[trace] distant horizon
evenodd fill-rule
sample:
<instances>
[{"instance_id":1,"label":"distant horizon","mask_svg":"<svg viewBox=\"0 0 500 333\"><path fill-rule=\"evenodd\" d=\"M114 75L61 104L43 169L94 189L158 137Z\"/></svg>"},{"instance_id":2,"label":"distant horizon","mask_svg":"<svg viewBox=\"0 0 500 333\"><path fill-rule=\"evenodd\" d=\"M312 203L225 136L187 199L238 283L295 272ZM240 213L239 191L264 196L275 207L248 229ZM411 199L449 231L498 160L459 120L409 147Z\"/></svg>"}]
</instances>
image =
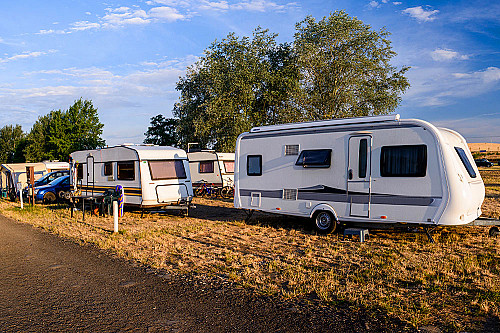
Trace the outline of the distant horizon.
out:
<instances>
[{"instance_id":1,"label":"distant horizon","mask_svg":"<svg viewBox=\"0 0 500 333\"><path fill-rule=\"evenodd\" d=\"M25 132L29 132L35 120L53 110L68 109L78 98L92 100L104 125L103 137L110 146L128 142L142 143L151 118L159 114L172 118L173 105L178 101L179 93L175 88L179 78L185 75L187 67L195 63L212 42L223 39L233 31L238 37L249 36L259 26L278 34L277 42L292 42L296 24L310 14L318 20L336 10L345 10L349 16L357 17L377 31L385 27L391 34L392 46L397 55L392 62L395 67L411 66L407 74L411 87L402 97L402 104L395 110L404 118L418 118L459 132L470 142L500 143L500 97L500 45L497 40L500 29L500 4L483 1L449 1L415 2L380 0L299 1L261 0L237 1L185 0L142 0L66 2L50 0L43 2L28 0L20 2L1 2L0 9L4 15L0 29L0 126L20 124Z\"/></svg>"}]
</instances>

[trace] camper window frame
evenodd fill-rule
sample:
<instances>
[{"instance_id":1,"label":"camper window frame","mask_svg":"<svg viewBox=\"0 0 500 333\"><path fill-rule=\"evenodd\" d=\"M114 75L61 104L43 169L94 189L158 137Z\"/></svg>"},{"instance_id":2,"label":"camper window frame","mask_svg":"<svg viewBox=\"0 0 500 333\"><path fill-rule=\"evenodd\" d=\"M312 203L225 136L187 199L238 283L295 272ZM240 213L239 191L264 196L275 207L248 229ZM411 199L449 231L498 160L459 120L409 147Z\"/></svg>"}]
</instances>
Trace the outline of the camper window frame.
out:
<instances>
[{"instance_id":1,"label":"camper window frame","mask_svg":"<svg viewBox=\"0 0 500 333\"><path fill-rule=\"evenodd\" d=\"M117 161L117 180L134 181L136 178L136 170L135 161L133 160L129 161ZM133 178L120 178L120 165L124 165L122 164L132 164L133 168Z\"/></svg>"},{"instance_id":2,"label":"camper window frame","mask_svg":"<svg viewBox=\"0 0 500 333\"><path fill-rule=\"evenodd\" d=\"M297 159L295 164L296 166L300 166L304 168L330 168L331 164L332 149L306 149L301 151ZM304 163L303 158L304 160L304 155L307 153L311 153L314 152L326 152L327 154L323 160L324 161L309 163L311 162Z\"/></svg>"},{"instance_id":3,"label":"camper window frame","mask_svg":"<svg viewBox=\"0 0 500 333\"><path fill-rule=\"evenodd\" d=\"M456 147L456 145L454 148L460 159L466 170L471 178L475 178L478 176L477 175L469 159L468 158L466 153L464 149L460 147Z\"/></svg>"},{"instance_id":4,"label":"camper window frame","mask_svg":"<svg viewBox=\"0 0 500 333\"><path fill-rule=\"evenodd\" d=\"M187 175L186 170L184 163L185 159L163 159L161 160L148 160L148 167L150 172L150 176L152 181L164 180L181 179L187 179ZM151 167L151 162L172 162L177 163L178 161L182 167L184 175L183 177L176 177L178 176L172 177L167 177L157 178L153 177L153 173Z\"/></svg>"},{"instance_id":5,"label":"camper window frame","mask_svg":"<svg viewBox=\"0 0 500 333\"><path fill-rule=\"evenodd\" d=\"M224 168L224 172L227 174L234 174L235 161L231 161L227 160L229 161L224 160L223 162L222 160ZM227 167L225 166L228 164L232 164L232 171L228 171Z\"/></svg>"},{"instance_id":6,"label":"camper window frame","mask_svg":"<svg viewBox=\"0 0 500 333\"><path fill-rule=\"evenodd\" d=\"M103 172L104 176L112 176L113 174L113 162L104 162L103 165ZM109 167L109 171L108 169Z\"/></svg>"},{"instance_id":7,"label":"camper window frame","mask_svg":"<svg viewBox=\"0 0 500 333\"><path fill-rule=\"evenodd\" d=\"M381 177L402 178L421 178L427 176L427 166L428 162L427 145L425 144L414 144L412 145L389 145L381 147L380 160L380 173ZM410 148L417 148L419 149L424 148L423 152L423 156L422 160L417 160L417 171L415 172L397 173L391 172L388 169L387 161L385 160L386 156L386 152L390 150L403 149L408 149Z\"/></svg>"},{"instance_id":8,"label":"camper window frame","mask_svg":"<svg viewBox=\"0 0 500 333\"><path fill-rule=\"evenodd\" d=\"M211 161L200 161L198 165L198 173L201 174L210 174L215 172L215 165L214 160L209 160ZM202 171L202 164L205 165L210 165L211 163L211 171Z\"/></svg>"},{"instance_id":9,"label":"camper window frame","mask_svg":"<svg viewBox=\"0 0 500 333\"><path fill-rule=\"evenodd\" d=\"M262 155L248 155L247 158L247 162L246 166L247 170L247 176L262 176ZM259 163L258 162L259 168L259 172L250 172L249 165L250 165L249 161L253 158L257 158Z\"/></svg>"}]
</instances>

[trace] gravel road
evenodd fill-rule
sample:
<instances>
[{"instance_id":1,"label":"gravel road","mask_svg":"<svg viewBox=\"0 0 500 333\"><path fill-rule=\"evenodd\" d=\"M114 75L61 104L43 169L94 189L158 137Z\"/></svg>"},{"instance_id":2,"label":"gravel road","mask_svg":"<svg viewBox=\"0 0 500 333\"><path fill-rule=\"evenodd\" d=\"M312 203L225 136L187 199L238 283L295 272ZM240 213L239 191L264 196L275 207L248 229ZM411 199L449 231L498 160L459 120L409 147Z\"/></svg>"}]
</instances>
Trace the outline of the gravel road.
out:
<instances>
[{"instance_id":1,"label":"gravel road","mask_svg":"<svg viewBox=\"0 0 500 333\"><path fill-rule=\"evenodd\" d=\"M223 281L212 278L178 276L142 267L115 257L91 246L83 246L0 216L0 332L226 332L319 332L412 331L412 329L381 314L354 309L346 306L326 307L297 301L293 303L282 301L275 297L261 296Z\"/></svg>"}]
</instances>

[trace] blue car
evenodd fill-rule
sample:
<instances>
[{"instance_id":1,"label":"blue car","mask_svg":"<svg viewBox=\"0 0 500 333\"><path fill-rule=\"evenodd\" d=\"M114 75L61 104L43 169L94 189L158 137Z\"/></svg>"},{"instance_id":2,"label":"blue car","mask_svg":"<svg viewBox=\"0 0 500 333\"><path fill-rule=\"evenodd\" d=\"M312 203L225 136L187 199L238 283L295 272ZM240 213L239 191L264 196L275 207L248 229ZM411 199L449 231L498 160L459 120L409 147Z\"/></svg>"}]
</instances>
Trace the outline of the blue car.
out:
<instances>
[{"instance_id":1,"label":"blue car","mask_svg":"<svg viewBox=\"0 0 500 333\"><path fill-rule=\"evenodd\" d=\"M48 184L37 187L34 188L35 201L38 201L46 203L54 203L58 198L62 198L62 193L69 191L71 187L70 184L70 179L69 175L60 177L52 181Z\"/></svg>"},{"instance_id":2,"label":"blue car","mask_svg":"<svg viewBox=\"0 0 500 333\"><path fill-rule=\"evenodd\" d=\"M69 175L69 170L61 170L57 171L54 171L47 174L42 177L34 182L34 188L39 187L43 185L46 185L52 181L60 177L67 175ZM30 183L28 186L24 188L23 193L23 197L27 198L29 190L31 187Z\"/></svg>"}]
</instances>

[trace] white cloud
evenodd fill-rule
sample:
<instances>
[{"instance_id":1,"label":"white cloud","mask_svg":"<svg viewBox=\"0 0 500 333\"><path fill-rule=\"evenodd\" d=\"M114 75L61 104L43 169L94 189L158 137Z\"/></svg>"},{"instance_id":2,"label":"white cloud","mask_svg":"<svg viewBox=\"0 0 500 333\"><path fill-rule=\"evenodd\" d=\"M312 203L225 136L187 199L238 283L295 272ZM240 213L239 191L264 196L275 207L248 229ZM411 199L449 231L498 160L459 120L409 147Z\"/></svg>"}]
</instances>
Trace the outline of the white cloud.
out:
<instances>
[{"instance_id":1,"label":"white cloud","mask_svg":"<svg viewBox=\"0 0 500 333\"><path fill-rule=\"evenodd\" d=\"M163 6L165 7L156 7L152 8L149 12L149 17L155 18L156 19L165 20L169 22L173 22L178 20L182 20L186 18L187 17L183 15L178 12L176 8L169 7Z\"/></svg>"},{"instance_id":2,"label":"white cloud","mask_svg":"<svg viewBox=\"0 0 500 333\"><path fill-rule=\"evenodd\" d=\"M75 22L71 24L72 28L70 28L71 30L76 31L82 31L92 29L96 29L100 28L101 25L98 23L94 23L86 21L78 21L80 22Z\"/></svg>"},{"instance_id":3,"label":"white cloud","mask_svg":"<svg viewBox=\"0 0 500 333\"><path fill-rule=\"evenodd\" d=\"M433 51L432 50L431 55L432 59L436 61L448 61L457 59L460 60L464 60L469 59L469 55L462 55L455 51L448 49L437 49Z\"/></svg>"},{"instance_id":4,"label":"white cloud","mask_svg":"<svg viewBox=\"0 0 500 333\"><path fill-rule=\"evenodd\" d=\"M401 2L393 2L393 5L400 5L403 3Z\"/></svg>"},{"instance_id":5,"label":"white cloud","mask_svg":"<svg viewBox=\"0 0 500 333\"><path fill-rule=\"evenodd\" d=\"M230 8L228 3L227 1L213 2L207 1L203 1L199 8L202 10L219 10L224 11L229 9Z\"/></svg>"},{"instance_id":6,"label":"white cloud","mask_svg":"<svg viewBox=\"0 0 500 333\"><path fill-rule=\"evenodd\" d=\"M295 6L295 3L289 3L285 5L279 5L274 2L270 1L260 0L252 0L247 2L241 2L231 5L230 4L230 8L234 10L239 10L254 11L265 12L269 10L276 11L282 11L287 7L291 5Z\"/></svg>"},{"instance_id":7,"label":"white cloud","mask_svg":"<svg viewBox=\"0 0 500 333\"><path fill-rule=\"evenodd\" d=\"M30 52L26 52L8 57L4 58L0 58L0 63L4 63L12 61L20 60L22 59L35 58L39 57L43 55L48 55L46 54L57 52L56 50L50 50L46 52L36 51Z\"/></svg>"},{"instance_id":8,"label":"white cloud","mask_svg":"<svg viewBox=\"0 0 500 333\"><path fill-rule=\"evenodd\" d=\"M463 80L469 84L477 85L484 84L493 84L500 83L500 68L494 67L490 67L484 70L468 73L455 73L452 75L460 80Z\"/></svg>"},{"instance_id":9,"label":"white cloud","mask_svg":"<svg viewBox=\"0 0 500 333\"><path fill-rule=\"evenodd\" d=\"M408 73L408 78L412 86L403 97L404 101L413 106L423 107L428 106L439 106L455 104L459 102L457 99L477 96L500 89L500 68L492 67L483 70L463 73L459 72L455 72L446 68L434 67L430 67L423 68L412 68Z\"/></svg>"},{"instance_id":10,"label":"white cloud","mask_svg":"<svg viewBox=\"0 0 500 333\"><path fill-rule=\"evenodd\" d=\"M440 12L438 11L440 10L426 10L420 6L416 6L418 7L414 7L408 8L402 11L405 14L407 14L412 17L416 19L417 21L422 22L432 21L436 19L435 15Z\"/></svg>"},{"instance_id":11,"label":"white cloud","mask_svg":"<svg viewBox=\"0 0 500 333\"><path fill-rule=\"evenodd\" d=\"M377 8L381 6L380 5L377 1L370 1L370 3L368 5L373 8Z\"/></svg>"},{"instance_id":12,"label":"white cloud","mask_svg":"<svg viewBox=\"0 0 500 333\"><path fill-rule=\"evenodd\" d=\"M149 24L151 21L147 14L144 10L140 9L133 10L127 7L121 7L114 9L108 8L107 13L102 19L103 23L102 24L103 27L109 27L113 28L128 25L138 25Z\"/></svg>"}]
</instances>

